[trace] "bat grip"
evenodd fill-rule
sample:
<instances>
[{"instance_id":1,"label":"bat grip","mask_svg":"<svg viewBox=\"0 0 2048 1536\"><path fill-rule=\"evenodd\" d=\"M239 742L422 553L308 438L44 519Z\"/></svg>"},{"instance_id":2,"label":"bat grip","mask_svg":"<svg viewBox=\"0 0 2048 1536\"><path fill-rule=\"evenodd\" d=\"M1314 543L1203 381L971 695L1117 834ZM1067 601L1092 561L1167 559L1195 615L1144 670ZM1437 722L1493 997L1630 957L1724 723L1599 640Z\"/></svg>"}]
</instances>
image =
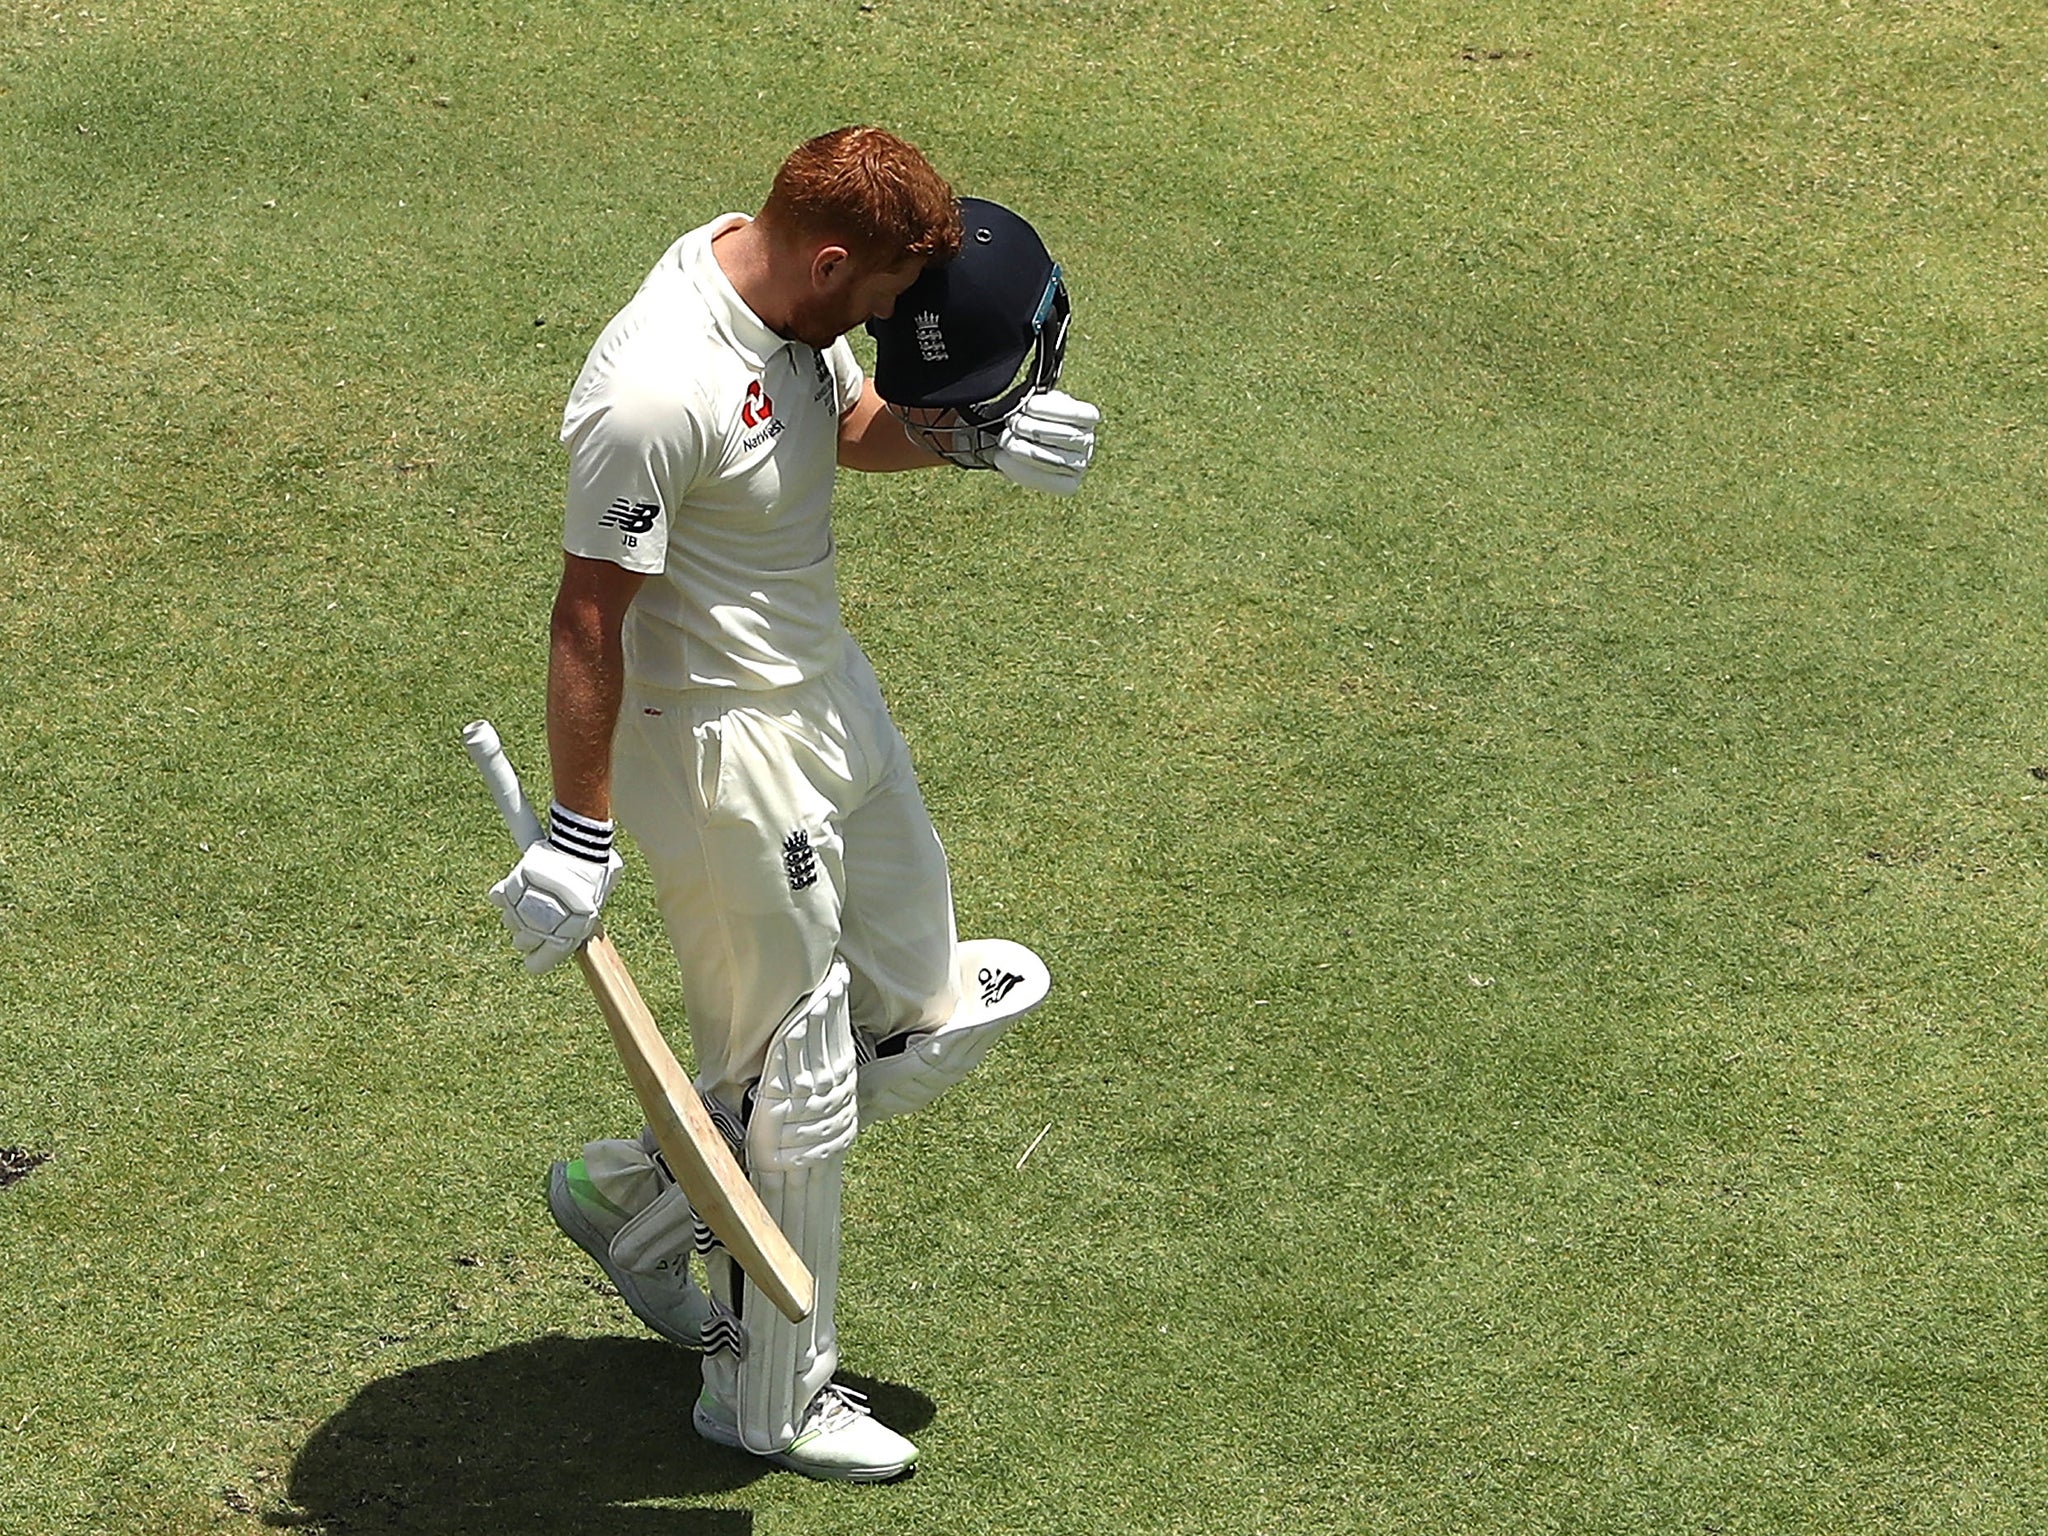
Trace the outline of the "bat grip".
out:
<instances>
[{"instance_id":1,"label":"bat grip","mask_svg":"<svg viewBox=\"0 0 2048 1536\"><path fill-rule=\"evenodd\" d=\"M491 797L516 845L521 852L542 837L539 822L512 766L504 751L498 734L489 720L477 720L465 726L462 733L465 750L483 778Z\"/></svg>"}]
</instances>

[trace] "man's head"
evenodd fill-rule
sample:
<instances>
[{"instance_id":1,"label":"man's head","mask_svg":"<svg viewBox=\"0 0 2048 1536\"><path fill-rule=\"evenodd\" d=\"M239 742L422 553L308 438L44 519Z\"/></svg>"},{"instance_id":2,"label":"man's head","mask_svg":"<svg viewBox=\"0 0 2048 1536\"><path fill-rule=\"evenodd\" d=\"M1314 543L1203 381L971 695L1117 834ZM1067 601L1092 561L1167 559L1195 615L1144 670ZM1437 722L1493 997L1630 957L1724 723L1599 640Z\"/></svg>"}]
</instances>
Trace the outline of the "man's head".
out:
<instances>
[{"instance_id":1,"label":"man's head","mask_svg":"<svg viewBox=\"0 0 2048 1536\"><path fill-rule=\"evenodd\" d=\"M949 259L961 246L961 217L951 189L915 147L883 129L857 126L835 130L801 144L781 165L755 224L772 249L776 270L788 285L788 310L780 329L797 340L822 348L861 323L890 314L897 296L919 276L928 261Z\"/></svg>"}]
</instances>

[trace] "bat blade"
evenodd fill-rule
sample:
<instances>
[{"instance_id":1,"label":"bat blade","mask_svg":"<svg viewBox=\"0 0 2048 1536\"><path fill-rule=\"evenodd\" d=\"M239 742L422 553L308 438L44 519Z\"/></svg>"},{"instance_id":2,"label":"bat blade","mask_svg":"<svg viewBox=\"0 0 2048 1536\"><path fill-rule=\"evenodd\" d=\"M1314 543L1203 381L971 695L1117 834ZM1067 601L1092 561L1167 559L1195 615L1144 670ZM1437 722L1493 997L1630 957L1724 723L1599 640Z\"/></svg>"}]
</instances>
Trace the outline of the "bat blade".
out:
<instances>
[{"instance_id":1,"label":"bat blade","mask_svg":"<svg viewBox=\"0 0 2048 1536\"><path fill-rule=\"evenodd\" d=\"M815 1280L759 1199L664 1039L611 940L600 931L577 954L579 963L609 1027L613 1043L668 1166L695 1210L765 1296L791 1321L802 1321L815 1306Z\"/></svg>"},{"instance_id":2,"label":"bat blade","mask_svg":"<svg viewBox=\"0 0 2048 1536\"><path fill-rule=\"evenodd\" d=\"M702 1219L758 1288L786 1317L799 1322L815 1307L815 1279L762 1204L651 1015L614 944L600 928L575 957L611 1033L613 1045L669 1169ZM464 745L520 850L541 836L538 822L490 722L475 721L463 728Z\"/></svg>"}]
</instances>

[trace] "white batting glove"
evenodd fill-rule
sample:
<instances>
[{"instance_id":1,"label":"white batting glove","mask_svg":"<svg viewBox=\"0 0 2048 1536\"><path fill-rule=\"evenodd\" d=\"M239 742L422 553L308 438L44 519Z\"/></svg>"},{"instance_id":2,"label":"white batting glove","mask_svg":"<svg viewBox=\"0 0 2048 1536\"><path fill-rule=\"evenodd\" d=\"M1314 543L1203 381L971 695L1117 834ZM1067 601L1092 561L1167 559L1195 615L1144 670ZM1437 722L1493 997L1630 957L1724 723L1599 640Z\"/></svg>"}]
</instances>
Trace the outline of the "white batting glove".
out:
<instances>
[{"instance_id":1,"label":"white batting glove","mask_svg":"<svg viewBox=\"0 0 2048 1536\"><path fill-rule=\"evenodd\" d=\"M1092 459L1100 413L1097 407L1056 390L1033 393L1007 422L988 457L988 464L1013 482L1030 488L1064 496L1076 493Z\"/></svg>"},{"instance_id":2,"label":"white batting glove","mask_svg":"<svg viewBox=\"0 0 2048 1536\"><path fill-rule=\"evenodd\" d=\"M556 803L550 808L548 836L528 846L511 872L488 892L529 972L538 974L553 968L580 948L596 931L603 904L624 866L613 846L613 823L585 818Z\"/></svg>"}]
</instances>

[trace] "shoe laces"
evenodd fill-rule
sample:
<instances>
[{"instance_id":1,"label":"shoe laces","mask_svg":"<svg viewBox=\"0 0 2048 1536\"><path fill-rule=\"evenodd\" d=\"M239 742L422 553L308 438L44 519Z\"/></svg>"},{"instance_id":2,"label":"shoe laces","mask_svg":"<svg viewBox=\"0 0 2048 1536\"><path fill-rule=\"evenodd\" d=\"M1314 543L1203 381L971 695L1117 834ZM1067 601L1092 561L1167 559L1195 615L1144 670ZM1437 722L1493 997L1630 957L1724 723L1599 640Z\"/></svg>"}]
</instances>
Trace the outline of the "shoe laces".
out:
<instances>
[{"instance_id":1,"label":"shoe laces","mask_svg":"<svg viewBox=\"0 0 2048 1536\"><path fill-rule=\"evenodd\" d=\"M836 1384L829 1384L820 1392L811 1409L809 1429L813 1432L824 1432L842 1428L871 1415L865 1395L856 1390Z\"/></svg>"}]
</instances>

